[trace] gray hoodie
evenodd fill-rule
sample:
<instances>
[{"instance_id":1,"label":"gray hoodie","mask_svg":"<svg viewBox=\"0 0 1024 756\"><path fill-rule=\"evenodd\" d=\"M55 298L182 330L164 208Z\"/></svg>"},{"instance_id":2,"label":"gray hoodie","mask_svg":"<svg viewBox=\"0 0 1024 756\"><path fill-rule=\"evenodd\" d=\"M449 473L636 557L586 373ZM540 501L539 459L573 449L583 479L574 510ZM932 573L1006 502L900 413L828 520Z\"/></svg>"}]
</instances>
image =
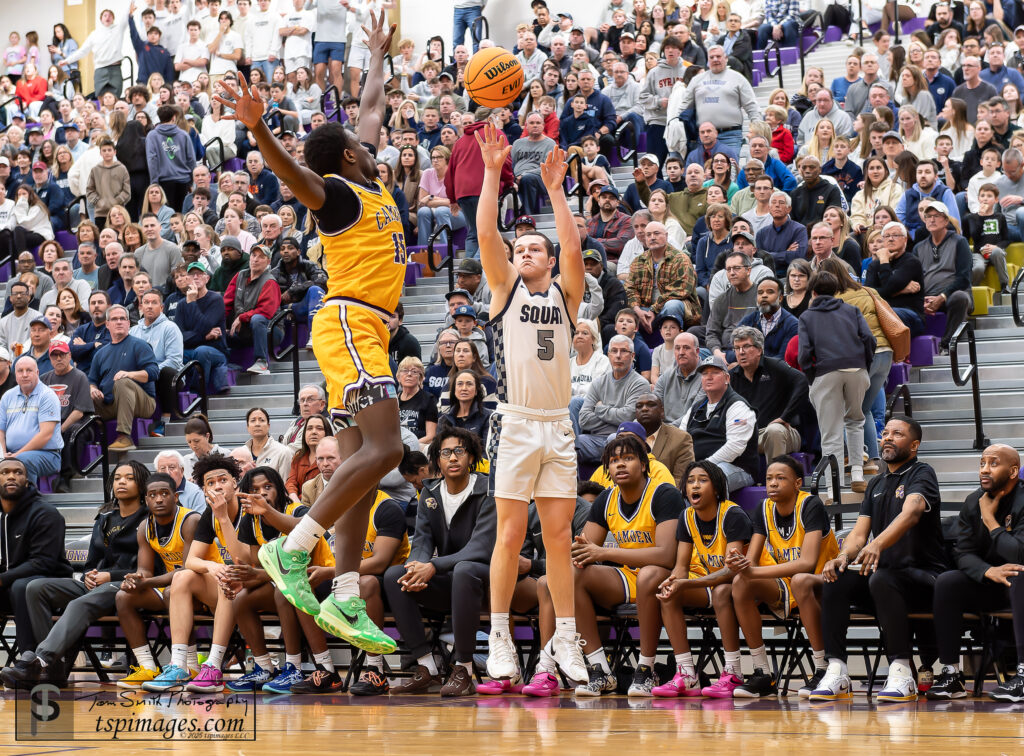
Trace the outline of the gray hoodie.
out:
<instances>
[{"instance_id":1,"label":"gray hoodie","mask_svg":"<svg viewBox=\"0 0 1024 756\"><path fill-rule=\"evenodd\" d=\"M146 154L151 182L156 183L165 181L183 183L190 183L192 179L192 171L196 164L195 152L190 137L174 123L162 123L155 127L146 137Z\"/></svg>"},{"instance_id":2,"label":"gray hoodie","mask_svg":"<svg viewBox=\"0 0 1024 756\"><path fill-rule=\"evenodd\" d=\"M666 125L667 119L666 108L662 107L660 102L662 98L668 99L677 80L682 82L686 67L681 59L675 66L669 66L665 60L660 60L657 66L648 73L642 86L639 98L640 104L644 110L643 115L645 122L649 125Z\"/></svg>"}]
</instances>

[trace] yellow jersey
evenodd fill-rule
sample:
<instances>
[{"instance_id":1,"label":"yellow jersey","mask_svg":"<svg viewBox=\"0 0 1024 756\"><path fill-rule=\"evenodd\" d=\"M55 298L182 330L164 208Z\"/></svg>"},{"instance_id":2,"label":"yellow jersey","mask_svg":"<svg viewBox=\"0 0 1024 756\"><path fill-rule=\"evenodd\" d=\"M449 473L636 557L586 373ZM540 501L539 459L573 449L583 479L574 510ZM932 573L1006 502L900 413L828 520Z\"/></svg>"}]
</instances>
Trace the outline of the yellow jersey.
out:
<instances>
[{"instance_id":1,"label":"yellow jersey","mask_svg":"<svg viewBox=\"0 0 1024 756\"><path fill-rule=\"evenodd\" d=\"M666 466L655 458L653 454L649 453L649 474L651 481L657 485L663 483L667 483L675 486L675 481L671 473ZM603 465L599 465L590 478L590 482L595 482L605 488L610 488L613 484L606 470Z\"/></svg>"},{"instance_id":2,"label":"yellow jersey","mask_svg":"<svg viewBox=\"0 0 1024 756\"><path fill-rule=\"evenodd\" d=\"M382 182L375 178L373 188L355 183L335 174L325 176L325 203L314 215L323 249L323 266L328 276L325 304L356 305L366 307L387 321L397 306L405 278L407 255L401 216L394 199Z\"/></svg>"},{"instance_id":3,"label":"yellow jersey","mask_svg":"<svg viewBox=\"0 0 1024 756\"><path fill-rule=\"evenodd\" d=\"M366 538L361 558L365 560L373 556L375 543L378 535L378 526L375 520L382 504L390 501L392 506L401 513L400 507L384 491L378 490L375 501L370 511ZM399 546L390 565L404 564L408 558L411 549L408 534L404 524L404 514L403 516L402 535Z\"/></svg>"},{"instance_id":4,"label":"yellow jersey","mask_svg":"<svg viewBox=\"0 0 1024 756\"><path fill-rule=\"evenodd\" d=\"M698 526L696 512L692 506L687 506L679 525L680 536L685 531L693 545L690 572L698 576L708 575L725 567L726 548L729 541L725 531L725 519L734 508L746 523L740 522L745 536L740 540L749 541L751 530L750 523L742 509L733 502L727 500L720 503L715 521L715 528L710 537L704 537Z\"/></svg>"},{"instance_id":5,"label":"yellow jersey","mask_svg":"<svg viewBox=\"0 0 1024 756\"><path fill-rule=\"evenodd\" d=\"M176 512L171 528L171 532L167 539L162 541L158 536L154 520L151 516L147 525L146 539L150 546L163 563L165 571L169 573L182 567L185 559L184 542L181 532L182 526L187 518L197 513L191 510L179 505Z\"/></svg>"},{"instance_id":6,"label":"yellow jersey","mask_svg":"<svg viewBox=\"0 0 1024 756\"><path fill-rule=\"evenodd\" d=\"M211 544L205 559L226 564L232 564L232 559L228 550L224 545L224 535L219 520L213 516L211 511L212 524L215 535L215 542ZM240 505L233 526L237 536L244 515Z\"/></svg>"},{"instance_id":7,"label":"yellow jersey","mask_svg":"<svg viewBox=\"0 0 1024 756\"><path fill-rule=\"evenodd\" d=\"M802 545L806 534L803 518L803 506L810 494L801 490L798 494L793 516L793 528L788 537L784 537L778 526L775 515L776 503L770 497L764 500L761 511L766 532L764 552L768 552L776 563L780 564L796 560L800 557ZM820 551L814 574L820 574L825 563L839 555L839 546L834 532L830 525L827 532L823 534Z\"/></svg>"},{"instance_id":8,"label":"yellow jersey","mask_svg":"<svg viewBox=\"0 0 1024 756\"><path fill-rule=\"evenodd\" d=\"M629 549L647 548L655 546L655 533L657 524L652 507L652 499L659 484L649 479L636 510L630 518L621 511L621 492L617 486L611 488L605 506L604 517L609 533L615 541L618 548Z\"/></svg>"}]
</instances>

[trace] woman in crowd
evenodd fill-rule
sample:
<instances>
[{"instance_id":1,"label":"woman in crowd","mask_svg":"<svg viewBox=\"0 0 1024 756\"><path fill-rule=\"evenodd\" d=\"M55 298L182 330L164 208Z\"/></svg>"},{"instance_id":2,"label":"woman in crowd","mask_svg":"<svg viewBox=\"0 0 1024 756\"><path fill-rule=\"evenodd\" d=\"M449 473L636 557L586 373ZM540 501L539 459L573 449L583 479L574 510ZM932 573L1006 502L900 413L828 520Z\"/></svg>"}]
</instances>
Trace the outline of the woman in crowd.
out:
<instances>
[{"instance_id":1,"label":"woman in crowd","mask_svg":"<svg viewBox=\"0 0 1024 756\"><path fill-rule=\"evenodd\" d=\"M935 141L937 134L934 129L929 126L923 126L921 117L916 108L910 105L905 105L900 108L898 117L899 133L904 143L905 149L913 154L920 160L929 159L935 155Z\"/></svg>"},{"instance_id":2,"label":"woman in crowd","mask_svg":"<svg viewBox=\"0 0 1024 756\"><path fill-rule=\"evenodd\" d=\"M110 228L116 232L119 238L131 221L128 210L123 205L112 205L108 211L107 215L105 228Z\"/></svg>"},{"instance_id":3,"label":"woman in crowd","mask_svg":"<svg viewBox=\"0 0 1024 756\"><path fill-rule=\"evenodd\" d=\"M399 414L401 424L415 435L423 448L433 440L437 427L438 418L437 403L433 396L424 390L425 370L423 364L418 358L410 356L404 358L399 364L396 376L400 387L399 402Z\"/></svg>"},{"instance_id":4,"label":"woman in crowd","mask_svg":"<svg viewBox=\"0 0 1024 756\"><path fill-rule=\"evenodd\" d=\"M967 121L967 109L966 102L960 98L950 97L946 102L939 116L945 121L938 133L947 134L953 139L953 148L950 155L950 160L963 161L966 152L971 148L976 129ZM1006 86L1013 86L1011 83Z\"/></svg>"},{"instance_id":5,"label":"woman in crowd","mask_svg":"<svg viewBox=\"0 0 1024 756\"><path fill-rule=\"evenodd\" d=\"M788 115L785 124L793 133L797 133L802 117L802 113L790 104L789 96L784 89L779 88L772 91L768 99L769 104L775 105L784 109Z\"/></svg>"},{"instance_id":6,"label":"woman in crowd","mask_svg":"<svg viewBox=\"0 0 1024 756\"><path fill-rule=\"evenodd\" d=\"M190 453L184 456L186 467L186 478L191 479L192 467L199 459L213 453L228 454L227 450L214 443L214 434L209 421L202 413L195 413L186 421L184 429L185 440L190 449Z\"/></svg>"},{"instance_id":7,"label":"woman in crowd","mask_svg":"<svg viewBox=\"0 0 1024 756\"><path fill-rule=\"evenodd\" d=\"M666 191L662 189L654 189L651 193L647 208L653 219L664 224L668 231L669 246L682 251L686 241L686 235L681 225L671 213L668 208Z\"/></svg>"},{"instance_id":8,"label":"woman in crowd","mask_svg":"<svg viewBox=\"0 0 1024 756\"><path fill-rule=\"evenodd\" d=\"M216 271L220 266L221 262L220 241L220 237L210 225L202 224L195 228L194 235L194 239L199 244L201 257L206 261L211 273Z\"/></svg>"},{"instance_id":9,"label":"woman in crowd","mask_svg":"<svg viewBox=\"0 0 1024 756\"><path fill-rule=\"evenodd\" d=\"M54 239L54 233L47 205L43 202L32 188L25 183L17 188L15 195L15 204L13 216L16 222L24 232L25 248L29 249L39 246L43 241Z\"/></svg>"},{"instance_id":10,"label":"woman in crowd","mask_svg":"<svg viewBox=\"0 0 1024 756\"><path fill-rule=\"evenodd\" d=\"M207 147L210 159L214 165L234 158L237 154L237 148L235 140L235 121L223 117L223 107L218 100L212 99L205 116L202 120L200 134L202 142L206 144L219 137L220 141L215 141ZM253 72L260 69L252 68ZM223 195L217 195L219 199Z\"/></svg>"},{"instance_id":11,"label":"woman in crowd","mask_svg":"<svg viewBox=\"0 0 1024 756\"><path fill-rule=\"evenodd\" d=\"M466 221L457 205L453 206L448 200L444 184L444 178L447 172L451 153L449 148L440 145L431 150L431 167L422 173L420 178L417 217L418 225L417 244L424 247L434 229L444 225L450 226L454 231L465 227ZM438 246L443 247L447 242L447 231L438 236Z\"/></svg>"},{"instance_id":12,"label":"woman in crowd","mask_svg":"<svg viewBox=\"0 0 1024 756\"><path fill-rule=\"evenodd\" d=\"M708 187L715 183L727 189L727 201L738 191L738 185L734 182L732 160L725 154L720 152L714 155L705 163L705 171L706 179L703 186ZM767 138L771 139L770 132Z\"/></svg>"},{"instance_id":13,"label":"woman in crowd","mask_svg":"<svg viewBox=\"0 0 1024 756\"><path fill-rule=\"evenodd\" d=\"M867 159L864 168L864 179L863 186L852 198L850 219L852 227L861 235L873 223L874 210L881 206L895 206L904 190L892 180L884 159L877 157Z\"/></svg>"},{"instance_id":14,"label":"woman in crowd","mask_svg":"<svg viewBox=\"0 0 1024 756\"><path fill-rule=\"evenodd\" d=\"M247 431L250 437L243 447L250 453L254 467L267 466L276 470L284 480L290 472L294 454L290 448L273 437L270 430L270 419L268 411L260 407L255 407L248 410L246 414L246 421Z\"/></svg>"},{"instance_id":15,"label":"woman in crowd","mask_svg":"<svg viewBox=\"0 0 1024 756\"><path fill-rule=\"evenodd\" d=\"M278 209L277 214L281 219L282 225L281 238L293 238L297 240L301 240L303 233L299 227L295 210L291 205L284 204Z\"/></svg>"},{"instance_id":16,"label":"woman in crowd","mask_svg":"<svg viewBox=\"0 0 1024 756\"><path fill-rule=\"evenodd\" d=\"M247 230L244 220L238 211L229 207L225 209L223 216L225 223L225 231L224 236L234 236L238 238L244 253L248 253L252 246L257 241L256 237Z\"/></svg>"},{"instance_id":17,"label":"woman in crowd","mask_svg":"<svg viewBox=\"0 0 1024 756\"><path fill-rule=\"evenodd\" d=\"M291 500L297 502L301 501L301 490L303 485L317 476L319 472L315 459L316 448L322 438L329 435L333 436L333 429L324 415L312 415L306 421L302 429L301 449L295 453L290 464L290 469L286 484L286 489Z\"/></svg>"},{"instance_id":18,"label":"woman in crowd","mask_svg":"<svg viewBox=\"0 0 1024 756\"><path fill-rule=\"evenodd\" d=\"M57 305L61 312L61 330L63 334L71 338L76 328L90 319L88 313L84 312L76 294L72 288L68 287L61 290L57 297Z\"/></svg>"},{"instance_id":19,"label":"woman in crowd","mask_svg":"<svg viewBox=\"0 0 1024 756\"><path fill-rule=\"evenodd\" d=\"M312 113L320 111L320 103L323 92L321 88L316 82L310 70L306 67L300 66L296 71L296 87L292 97L293 101L298 108L301 125L309 125ZM413 106L415 111L415 103Z\"/></svg>"},{"instance_id":20,"label":"woman in crowd","mask_svg":"<svg viewBox=\"0 0 1024 756\"><path fill-rule=\"evenodd\" d=\"M901 106L912 106L920 116L932 127L936 126L937 120L935 101L929 89L927 81L921 69L916 65L911 64L904 67L900 74L896 100Z\"/></svg>"},{"instance_id":21,"label":"woman in crowd","mask_svg":"<svg viewBox=\"0 0 1024 756\"><path fill-rule=\"evenodd\" d=\"M146 189L140 216L149 213L155 213L161 225L161 236L168 239L171 233L170 218L175 211L167 204L167 199L163 189L160 185L155 183L149 185Z\"/></svg>"},{"instance_id":22,"label":"woman in crowd","mask_svg":"<svg viewBox=\"0 0 1024 756\"><path fill-rule=\"evenodd\" d=\"M395 183L405 196L409 219L418 218L418 207L422 175L420 169L419 156L416 146L405 146L400 149L398 166L395 173ZM406 225L406 234L410 239L412 236L412 226Z\"/></svg>"},{"instance_id":23,"label":"woman in crowd","mask_svg":"<svg viewBox=\"0 0 1024 756\"><path fill-rule=\"evenodd\" d=\"M981 154L984 149L990 146L998 147L1002 151L1001 146L995 138L995 133L991 125L987 120L980 119L975 122L974 133L974 141L972 145L963 156L961 170L961 177L972 177L981 170Z\"/></svg>"},{"instance_id":24,"label":"woman in crowd","mask_svg":"<svg viewBox=\"0 0 1024 756\"><path fill-rule=\"evenodd\" d=\"M593 320L579 319L572 343L573 355L570 362L573 397L584 397L593 381L611 370L610 360L603 353L599 324Z\"/></svg>"},{"instance_id":25,"label":"woman in crowd","mask_svg":"<svg viewBox=\"0 0 1024 756\"><path fill-rule=\"evenodd\" d=\"M790 104L802 114L806 113L813 105L813 101L814 91L812 91L812 85L816 85L820 88L825 87L824 76L824 70L818 67L807 67L803 80L797 91L793 96Z\"/></svg>"},{"instance_id":26,"label":"woman in crowd","mask_svg":"<svg viewBox=\"0 0 1024 756\"><path fill-rule=\"evenodd\" d=\"M809 140L800 150L797 156L797 164L805 155L812 155L818 158L822 165L834 157L834 150L835 128L830 119L824 118L818 121Z\"/></svg>"},{"instance_id":27,"label":"woman in crowd","mask_svg":"<svg viewBox=\"0 0 1024 756\"><path fill-rule=\"evenodd\" d=\"M439 416L437 426L439 430L451 426L463 428L472 432L481 439L485 449L488 426L492 411L484 407L485 390L480 378L473 369L464 369L458 371L450 381L448 409Z\"/></svg>"},{"instance_id":28,"label":"woman in crowd","mask_svg":"<svg viewBox=\"0 0 1024 756\"><path fill-rule=\"evenodd\" d=\"M79 62L68 63L65 62L68 57L78 50L79 45L72 37L68 28L64 23L58 23L54 25L52 42L48 46L51 62L60 67L73 82L76 91L81 92L81 80L79 74Z\"/></svg>"},{"instance_id":29,"label":"woman in crowd","mask_svg":"<svg viewBox=\"0 0 1024 756\"><path fill-rule=\"evenodd\" d=\"M709 232L702 236L696 246L694 258L698 286L707 288L715 272L715 263L721 253L732 249L731 234L733 223L733 215L728 205L721 203L709 204L704 217Z\"/></svg>"},{"instance_id":30,"label":"woman in crowd","mask_svg":"<svg viewBox=\"0 0 1024 756\"><path fill-rule=\"evenodd\" d=\"M832 206L825 209L822 220L831 227L833 232L833 253L848 263L855 272L859 275L861 268L861 247L850 235L850 219L840 206Z\"/></svg>"},{"instance_id":31,"label":"woman in crowd","mask_svg":"<svg viewBox=\"0 0 1024 756\"><path fill-rule=\"evenodd\" d=\"M786 277L786 295L783 301L783 307L798 319L808 307L811 299L809 287L809 282L812 270L808 261L803 259L795 259L788 265Z\"/></svg>"}]
</instances>

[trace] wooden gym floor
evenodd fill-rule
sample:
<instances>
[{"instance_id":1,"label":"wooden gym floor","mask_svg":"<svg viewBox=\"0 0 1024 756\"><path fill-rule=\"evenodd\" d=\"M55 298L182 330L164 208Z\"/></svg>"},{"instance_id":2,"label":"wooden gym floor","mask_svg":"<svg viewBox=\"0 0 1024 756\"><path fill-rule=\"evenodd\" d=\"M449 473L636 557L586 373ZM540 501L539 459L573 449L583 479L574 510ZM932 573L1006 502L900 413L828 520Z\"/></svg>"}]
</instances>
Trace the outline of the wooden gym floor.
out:
<instances>
[{"instance_id":1,"label":"wooden gym floor","mask_svg":"<svg viewBox=\"0 0 1024 756\"><path fill-rule=\"evenodd\" d=\"M194 742L190 741L34 743L14 740L13 693L0 696L0 756L49 756L53 754L199 754L259 756L299 753L348 754L453 754L455 748L467 756L502 754L612 754L616 756L674 751L689 754L821 754L1024 754L1024 704L1002 704L986 699L967 699L957 702L875 705L862 694L847 703L811 704L794 696L780 700L740 702L732 700L630 700L620 696L575 701L568 693L557 699L531 699L520 696L463 698L444 701L435 696L356 698L347 696L258 696L255 742ZM110 687L75 685L75 710L85 720L95 698L115 702L118 694ZM191 708L201 716L206 698L198 697Z\"/></svg>"}]
</instances>

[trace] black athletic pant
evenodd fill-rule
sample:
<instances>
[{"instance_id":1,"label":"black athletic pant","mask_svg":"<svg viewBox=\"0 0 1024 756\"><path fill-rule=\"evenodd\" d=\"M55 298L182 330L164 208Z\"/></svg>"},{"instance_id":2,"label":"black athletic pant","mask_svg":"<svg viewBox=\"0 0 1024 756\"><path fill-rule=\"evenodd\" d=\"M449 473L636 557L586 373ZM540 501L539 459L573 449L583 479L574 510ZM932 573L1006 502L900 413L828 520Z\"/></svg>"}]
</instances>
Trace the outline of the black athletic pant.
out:
<instances>
[{"instance_id":1,"label":"black athletic pant","mask_svg":"<svg viewBox=\"0 0 1024 756\"><path fill-rule=\"evenodd\" d=\"M178 400L178 396L174 389L174 378L177 374L177 370L171 367L165 367L160 370L156 388L157 397L163 414L173 413Z\"/></svg>"},{"instance_id":2,"label":"black athletic pant","mask_svg":"<svg viewBox=\"0 0 1024 756\"><path fill-rule=\"evenodd\" d=\"M167 197L167 205L177 212L181 212L185 198L190 191L190 182L177 182L164 180L159 182Z\"/></svg>"},{"instance_id":3,"label":"black athletic pant","mask_svg":"<svg viewBox=\"0 0 1024 756\"><path fill-rule=\"evenodd\" d=\"M972 579L963 570L946 571L937 578L934 590L933 610L940 662L944 665L959 664L964 612L999 611L1010 606L1010 589L986 579L979 583ZM1024 602L1019 601L1018 612L1024 615Z\"/></svg>"},{"instance_id":4,"label":"black athletic pant","mask_svg":"<svg viewBox=\"0 0 1024 756\"><path fill-rule=\"evenodd\" d=\"M847 660L846 642L851 606L875 615L883 635L888 659L910 658L912 654L912 631L908 613L930 611L936 575L918 568L888 569L883 567L866 579L851 569L839 574L836 583L824 583L822 602L822 620L826 657Z\"/></svg>"},{"instance_id":5,"label":"black athletic pant","mask_svg":"<svg viewBox=\"0 0 1024 756\"><path fill-rule=\"evenodd\" d=\"M384 576L384 591L401 636L415 659L427 654L432 650L423 625L421 609L451 614L455 645L455 662L471 662L474 654L480 613L488 597L489 565L477 562L459 562L450 574L436 574L420 592L405 592L397 581L406 573L403 565L389 567Z\"/></svg>"},{"instance_id":6,"label":"black athletic pant","mask_svg":"<svg viewBox=\"0 0 1024 756\"><path fill-rule=\"evenodd\" d=\"M7 617L13 616L15 623L16 640L19 652L30 650L35 650L36 639L33 633L26 595L26 589L29 583L38 578L44 578L44 575L32 575L14 581L12 584L0 586L0 623Z\"/></svg>"}]
</instances>

